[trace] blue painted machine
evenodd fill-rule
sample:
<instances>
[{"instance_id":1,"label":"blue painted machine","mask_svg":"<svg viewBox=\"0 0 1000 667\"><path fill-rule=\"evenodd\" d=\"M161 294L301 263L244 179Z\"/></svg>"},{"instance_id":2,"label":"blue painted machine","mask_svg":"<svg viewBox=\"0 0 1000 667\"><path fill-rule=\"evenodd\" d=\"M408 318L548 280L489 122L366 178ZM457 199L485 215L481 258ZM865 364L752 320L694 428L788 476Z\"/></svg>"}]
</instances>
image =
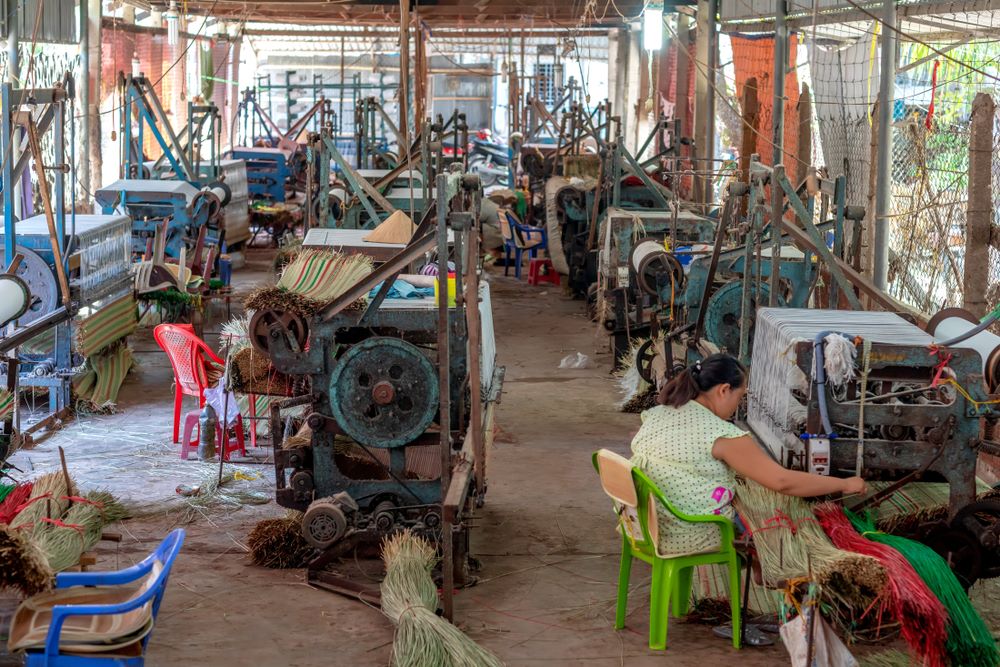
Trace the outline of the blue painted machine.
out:
<instances>
[{"instance_id":1,"label":"blue painted machine","mask_svg":"<svg viewBox=\"0 0 1000 667\"><path fill-rule=\"evenodd\" d=\"M95 198L104 213L126 212L133 220L133 234L132 253L144 254L159 228L165 227L165 249L167 255L177 258L185 245L193 245L203 226L206 230L206 241L218 244L223 224L222 209L229 201L229 193L221 187L199 190L186 182L173 180L121 179L95 192Z\"/></svg>"},{"instance_id":2,"label":"blue painted machine","mask_svg":"<svg viewBox=\"0 0 1000 667\"><path fill-rule=\"evenodd\" d=\"M232 157L246 162L248 189L250 197L254 199L263 199L273 202L285 202L288 187L293 179L293 161L296 154L284 148L255 147L235 147L231 152Z\"/></svg>"}]
</instances>

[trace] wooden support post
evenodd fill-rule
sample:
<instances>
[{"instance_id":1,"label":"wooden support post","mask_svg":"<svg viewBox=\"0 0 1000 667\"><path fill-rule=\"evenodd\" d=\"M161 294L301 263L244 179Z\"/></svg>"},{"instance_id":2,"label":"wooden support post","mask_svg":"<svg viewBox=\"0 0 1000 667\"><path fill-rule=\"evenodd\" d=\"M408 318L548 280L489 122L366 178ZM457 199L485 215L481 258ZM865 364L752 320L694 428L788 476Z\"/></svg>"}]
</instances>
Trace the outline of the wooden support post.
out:
<instances>
[{"instance_id":1,"label":"wooden support post","mask_svg":"<svg viewBox=\"0 0 1000 667\"><path fill-rule=\"evenodd\" d=\"M989 273L991 232L993 212L992 201L992 156L995 104L990 93L977 93L973 103L971 121L969 149L967 221L964 269L964 307L977 317L983 317L988 309L986 290L988 283L987 277Z\"/></svg>"},{"instance_id":2,"label":"wooden support post","mask_svg":"<svg viewBox=\"0 0 1000 667\"><path fill-rule=\"evenodd\" d=\"M797 112L799 120L798 134L797 163L795 172L798 178L798 184L808 179L812 179L814 172L812 165L812 131L811 96L808 84L802 84L802 88L797 106ZM818 184L810 182L809 186L811 193Z\"/></svg>"},{"instance_id":3,"label":"wooden support post","mask_svg":"<svg viewBox=\"0 0 1000 667\"><path fill-rule=\"evenodd\" d=\"M399 86L399 123L398 121L400 143L399 150L401 155L409 149L409 85L410 70L409 65L409 46L410 0L399 0L400 12L399 40L400 48L399 75L400 79Z\"/></svg>"},{"instance_id":4,"label":"wooden support post","mask_svg":"<svg viewBox=\"0 0 1000 667\"><path fill-rule=\"evenodd\" d=\"M873 254L874 244L875 212L875 204L877 173L877 164L878 136L880 131L879 122L879 103L875 102L872 107L871 114L871 136L869 150L870 162L865 222L865 228L863 232L862 272L868 279L873 279L874 258Z\"/></svg>"},{"instance_id":5,"label":"wooden support post","mask_svg":"<svg viewBox=\"0 0 1000 667\"><path fill-rule=\"evenodd\" d=\"M414 75L414 128L419 128L427 115L427 78L428 72L426 52L426 32L420 25L419 16L414 16L414 22L416 26L415 62Z\"/></svg>"},{"instance_id":6,"label":"wooden support post","mask_svg":"<svg viewBox=\"0 0 1000 667\"><path fill-rule=\"evenodd\" d=\"M746 81L743 88L741 105L742 109L742 134L739 158L739 168L742 182L750 184L750 168L751 156L756 152L759 112L757 80L754 76ZM747 198L743 196L740 200L740 217L745 217L747 213Z\"/></svg>"},{"instance_id":7,"label":"wooden support post","mask_svg":"<svg viewBox=\"0 0 1000 667\"><path fill-rule=\"evenodd\" d=\"M686 14L678 14L677 23L677 32L678 36L676 66L677 74L674 117L680 121L680 134L684 137L689 137L693 134L690 120L690 85L693 66L690 55L690 36L689 19ZM688 157L689 149L685 146L680 146L678 154L682 159Z\"/></svg>"}]
</instances>

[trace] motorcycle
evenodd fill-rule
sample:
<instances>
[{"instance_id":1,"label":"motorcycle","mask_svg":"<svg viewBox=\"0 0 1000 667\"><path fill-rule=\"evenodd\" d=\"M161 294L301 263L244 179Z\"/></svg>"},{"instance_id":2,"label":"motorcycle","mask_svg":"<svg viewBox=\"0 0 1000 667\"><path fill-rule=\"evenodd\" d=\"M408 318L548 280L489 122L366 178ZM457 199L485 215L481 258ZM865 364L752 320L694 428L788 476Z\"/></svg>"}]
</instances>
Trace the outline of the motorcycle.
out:
<instances>
[{"instance_id":1,"label":"motorcycle","mask_svg":"<svg viewBox=\"0 0 1000 667\"><path fill-rule=\"evenodd\" d=\"M478 131L471 139L469 146L468 169L474 173L478 173L483 186L487 187L495 185L508 186L511 152L509 147L492 141L492 133L486 129Z\"/></svg>"}]
</instances>

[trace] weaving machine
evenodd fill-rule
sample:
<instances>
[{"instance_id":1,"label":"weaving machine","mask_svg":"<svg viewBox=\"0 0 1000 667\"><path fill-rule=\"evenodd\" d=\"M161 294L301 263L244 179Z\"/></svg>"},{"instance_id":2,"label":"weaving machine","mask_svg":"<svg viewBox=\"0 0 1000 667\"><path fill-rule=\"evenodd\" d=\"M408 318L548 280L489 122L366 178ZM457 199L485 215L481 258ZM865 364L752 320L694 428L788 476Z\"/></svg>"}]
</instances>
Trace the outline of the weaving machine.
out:
<instances>
[{"instance_id":1,"label":"weaving machine","mask_svg":"<svg viewBox=\"0 0 1000 667\"><path fill-rule=\"evenodd\" d=\"M482 502L485 491L485 442L491 432L492 406L498 401L503 369L496 365L489 288L478 279L479 177L451 172L437 177L435 203L422 220L409 245L308 319L288 311L262 310L255 313L248 328L253 346L268 356L278 372L307 381L312 393L272 407L272 432L287 437L275 439L276 501L283 506L304 511L302 533L319 554L309 569L309 582L336 591L356 591L346 582L324 571L323 565L361 544L376 544L389 533L405 527L443 542L445 580L464 576L469 535L464 513L471 502ZM450 255L458 266L455 304L385 298L396 276L433 249L442 268ZM282 410L305 405L310 436L304 443L283 430ZM363 307L357 308L358 300L380 283L383 288ZM454 252L449 253L448 232L454 232ZM478 294L478 300L466 301L467 294Z\"/></svg>"},{"instance_id":2,"label":"weaving machine","mask_svg":"<svg viewBox=\"0 0 1000 667\"><path fill-rule=\"evenodd\" d=\"M158 229L165 225L165 250L167 255L178 258L182 248L193 249L201 234L203 243L221 245L224 231L229 245L249 239L247 204L248 192L246 165L242 160L222 160L219 149L221 122L219 111L212 103L202 105L188 104L186 125L180 134L175 133L151 83L143 76L129 76L119 73L119 92L122 111L120 132L125 149L122 156L121 179L94 194L105 213L117 210L127 212L134 221L134 253L146 253ZM146 161L143 156L143 142L147 131L162 152L158 160Z\"/></svg>"},{"instance_id":3,"label":"weaving machine","mask_svg":"<svg viewBox=\"0 0 1000 667\"><path fill-rule=\"evenodd\" d=\"M673 193L663 184L668 181L666 167L677 155L675 136L668 121L661 119L653 128L637 155L653 146L652 156L639 162L625 147L620 132L615 141L598 139L601 160L596 179L588 173L575 174L564 169L564 176L556 176L546 180L544 195L545 217L549 240L549 251L557 271L568 276L570 288L576 296L594 299L599 268L598 250L606 235L604 218L614 209L633 211L645 216L652 211L664 212L672 210ZM713 236L714 224L700 226L700 233L689 230L693 214L685 211L678 214L680 235L692 241L709 242ZM610 117L606 124L608 134L618 117ZM570 175L586 177L582 180L569 180Z\"/></svg>"},{"instance_id":4,"label":"weaving machine","mask_svg":"<svg viewBox=\"0 0 1000 667\"><path fill-rule=\"evenodd\" d=\"M312 135L311 150L317 156L319 192L313 199L316 203L310 213L316 220L312 226L352 229L369 229L378 225L383 219L397 209L409 213L412 207L414 219L418 219L426 210L431 199L430 192L435 174L443 173L454 160L454 150L468 140L468 131L463 114L456 112L446 121L439 115L435 122L425 122L419 135L413 138L408 153L409 157L387 170L352 167L337 148L332 128L328 127L318 134ZM338 183L332 183L331 161L337 170Z\"/></svg>"},{"instance_id":5,"label":"weaving machine","mask_svg":"<svg viewBox=\"0 0 1000 667\"><path fill-rule=\"evenodd\" d=\"M860 475L867 479L894 482L863 503L876 504L910 481L946 481L950 490L947 519L927 522L917 527L913 536L938 550L967 583L1000 574L1000 504L976 499L976 471L979 452L996 449L982 437L982 420L997 418L984 381L983 351L970 340L945 348L931 348L935 342L943 342L896 314L884 312L764 308L757 312L748 398L748 424L764 447L784 467L837 476ZM961 330L968 331L974 324L968 322Z\"/></svg>"},{"instance_id":6,"label":"weaving machine","mask_svg":"<svg viewBox=\"0 0 1000 667\"><path fill-rule=\"evenodd\" d=\"M318 128L327 125L327 117L333 114L329 100L321 98L285 131L279 128L257 101L256 91L249 88L243 91L243 98L238 108L236 121L242 130L242 143L232 146L231 157L246 162L247 177L250 198L265 199L271 202L285 202L289 187L295 188L297 180L304 174L306 161L306 148L308 141L305 137L307 126L313 118L317 118Z\"/></svg>"},{"instance_id":7,"label":"weaving machine","mask_svg":"<svg viewBox=\"0 0 1000 667\"><path fill-rule=\"evenodd\" d=\"M0 107L4 110L0 132L0 150L7 151L20 132L21 157L3 163L4 228L0 234L0 266L5 267L27 295L25 306L10 319L12 326L0 340L0 355L17 349L17 355L6 358L0 394L0 460L4 459L15 431L27 442L34 431L55 423L69 406L71 371L80 361L80 355L96 352L121 337L110 339L100 333L91 337L79 327L93 313L131 299L130 257L130 219L119 215L78 215L66 213L64 130L70 120L66 113L67 101L72 94L72 79L68 77L53 89L18 90L5 83L0 90ZM22 429L14 406L20 389L29 387L48 391L48 414L36 419L30 428ZM29 164L34 174L44 215L31 215L34 203L30 187L21 188L16 185L27 181ZM54 150L52 157L43 157L41 137L51 130ZM54 171L51 193L45 170ZM95 346L81 350L80 341L86 339ZM26 216L19 220L17 209Z\"/></svg>"},{"instance_id":8,"label":"weaving machine","mask_svg":"<svg viewBox=\"0 0 1000 667\"><path fill-rule=\"evenodd\" d=\"M714 244L671 253L653 244L640 244L632 268L646 295L652 331L651 340L636 348L636 364L643 380L657 386L663 379L658 373L672 374L675 356L688 357L678 368L711 351L725 350L747 363L754 338L755 311L761 305L801 308L813 303L840 303L861 309L854 289L866 287L864 280L852 272L846 258L860 251L860 225L852 224L852 243L845 242L845 225L864 218L864 209L846 205L846 178L813 178L813 188L793 189L780 167L775 175L755 159L751 160L750 185L732 183L719 217ZM782 233L775 235L771 226L765 224L765 194L774 178L788 198L788 207L795 217L782 216ZM876 290L870 289L865 292L884 307L895 309L895 304ZM663 331L672 345L655 343L656 331ZM827 275L827 289L818 289L820 274ZM745 198L748 215L744 221L738 217ZM657 374L651 369L658 354L667 358L656 364ZM823 223L813 223L816 209ZM683 274L679 265L687 259Z\"/></svg>"}]
</instances>

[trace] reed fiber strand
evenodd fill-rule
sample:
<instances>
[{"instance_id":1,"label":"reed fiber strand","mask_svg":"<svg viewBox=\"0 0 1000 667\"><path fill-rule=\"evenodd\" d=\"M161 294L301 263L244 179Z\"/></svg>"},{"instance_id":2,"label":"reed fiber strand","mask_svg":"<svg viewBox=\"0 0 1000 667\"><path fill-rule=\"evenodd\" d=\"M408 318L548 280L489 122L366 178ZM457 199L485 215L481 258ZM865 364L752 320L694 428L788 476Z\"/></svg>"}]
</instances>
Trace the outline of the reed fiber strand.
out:
<instances>
[{"instance_id":1,"label":"reed fiber strand","mask_svg":"<svg viewBox=\"0 0 1000 667\"><path fill-rule=\"evenodd\" d=\"M397 667L500 667L504 664L492 653L481 647L455 626L436 614L438 603L437 588L431 575L436 559L435 549L429 542L405 530L385 539L382 548L382 557L386 567L386 575L381 585L382 612L396 624L391 663Z\"/></svg>"},{"instance_id":2,"label":"reed fiber strand","mask_svg":"<svg viewBox=\"0 0 1000 667\"><path fill-rule=\"evenodd\" d=\"M899 622L901 635L913 654L924 667L947 667L948 663L946 647L948 622L947 611L910 564L898 551L886 545L871 540L859 534L850 523L841 506L831 503L825 503L814 508L815 514L824 530L835 546L844 550L866 555L877 559L884 567L888 577L883 593L880 612L886 611Z\"/></svg>"},{"instance_id":3,"label":"reed fiber strand","mask_svg":"<svg viewBox=\"0 0 1000 667\"><path fill-rule=\"evenodd\" d=\"M991 633L969 600L964 590L945 560L931 548L918 542L876 530L874 521L870 515L863 517L844 510L854 527L865 537L895 549L904 557L943 604L948 613L949 625L946 646L953 665L965 667L994 667L1000 664L1000 654Z\"/></svg>"}]
</instances>

